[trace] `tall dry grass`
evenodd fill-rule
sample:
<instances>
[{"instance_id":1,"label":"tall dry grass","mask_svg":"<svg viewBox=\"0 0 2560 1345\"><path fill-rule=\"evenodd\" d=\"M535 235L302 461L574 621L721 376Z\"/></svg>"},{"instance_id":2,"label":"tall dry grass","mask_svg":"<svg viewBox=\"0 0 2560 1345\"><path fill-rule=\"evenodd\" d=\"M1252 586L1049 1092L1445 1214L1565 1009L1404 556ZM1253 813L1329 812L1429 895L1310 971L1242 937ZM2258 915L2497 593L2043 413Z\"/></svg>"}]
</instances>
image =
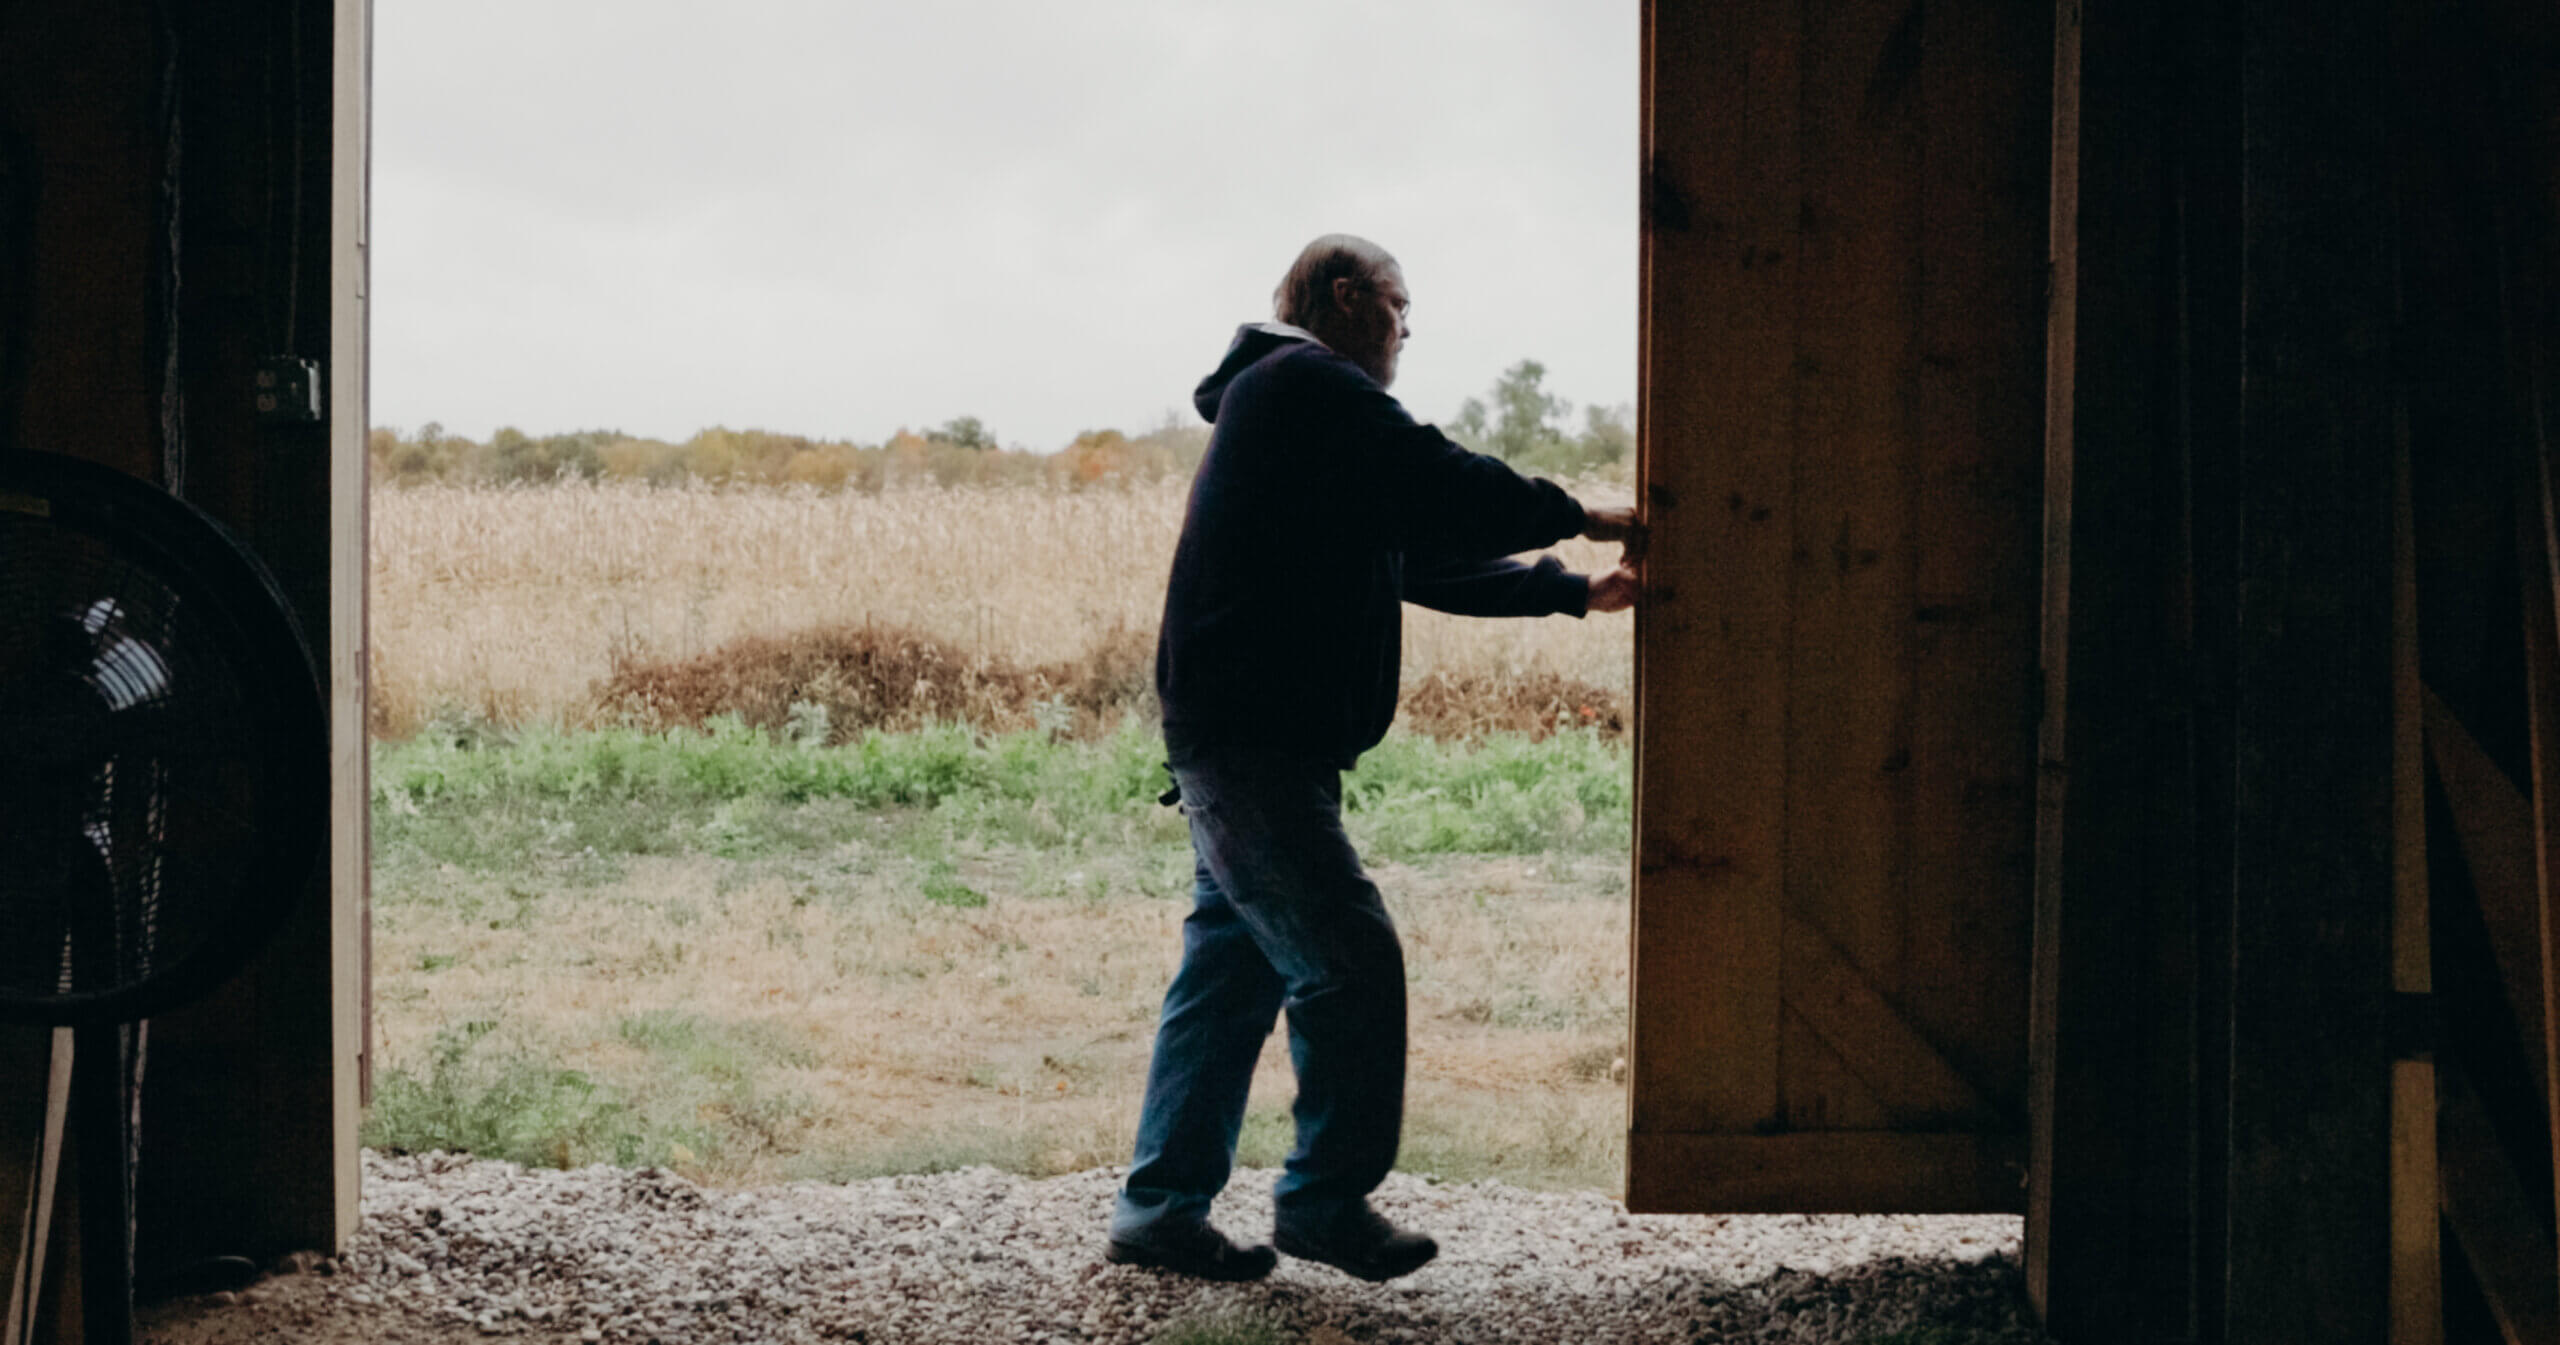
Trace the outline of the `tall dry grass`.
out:
<instances>
[{"instance_id":1,"label":"tall dry grass","mask_svg":"<svg viewBox=\"0 0 2560 1345\"><path fill-rule=\"evenodd\" d=\"M595 713L594 689L621 663L694 657L744 638L864 623L916 630L972 655L1033 665L1079 659L1115 632L1152 632L1188 487L1178 480L1111 489L907 487L871 494L573 481L537 487L431 485L381 490L373 496L371 662L375 733L399 738L446 708L504 723L583 723ZM1628 683L1630 629L1625 614L1535 621L1466 620L1409 608L1406 676L1494 679L1546 672L1622 692ZM1615 549L1572 540L1556 549L1577 570L1608 565ZM1610 503L1602 486L1585 497Z\"/></svg>"}]
</instances>

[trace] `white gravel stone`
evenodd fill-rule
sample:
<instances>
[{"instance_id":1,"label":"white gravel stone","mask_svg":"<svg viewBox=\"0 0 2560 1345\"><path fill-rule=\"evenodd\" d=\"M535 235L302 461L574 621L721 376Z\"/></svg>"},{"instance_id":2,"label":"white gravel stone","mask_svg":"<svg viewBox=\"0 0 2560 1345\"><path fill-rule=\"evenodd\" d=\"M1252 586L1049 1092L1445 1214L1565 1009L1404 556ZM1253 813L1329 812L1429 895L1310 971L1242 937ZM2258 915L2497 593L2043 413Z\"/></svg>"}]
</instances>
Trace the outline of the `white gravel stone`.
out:
<instances>
[{"instance_id":1,"label":"white gravel stone","mask_svg":"<svg viewBox=\"0 0 2560 1345\"><path fill-rule=\"evenodd\" d=\"M662 1169L537 1170L443 1154L392 1157L365 1155L365 1219L331 1276L300 1276L297 1292L326 1317L375 1321L392 1340L404 1321L556 1341L643 1342L1144 1342L1187 1319L1252 1320L1306 1342L1532 1342L1855 1341L1923 1325L1968 1329L1974 1342L2038 1342L2018 1288L2019 1219L1976 1216L1635 1216L1598 1193L1538 1194L1487 1181L1453 1186L1397 1173L1375 1198L1388 1217L1439 1238L1440 1258L1409 1278L1376 1286L1291 1258L1260 1284L1222 1285L1104 1263L1100 1254L1117 1168L1033 1181L983 1168L831 1185L804 1183L737 1191L702 1189ZM1244 1241L1268 1237L1270 1172L1245 1170L1220 1202L1216 1222Z\"/></svg>"}]
</instances>

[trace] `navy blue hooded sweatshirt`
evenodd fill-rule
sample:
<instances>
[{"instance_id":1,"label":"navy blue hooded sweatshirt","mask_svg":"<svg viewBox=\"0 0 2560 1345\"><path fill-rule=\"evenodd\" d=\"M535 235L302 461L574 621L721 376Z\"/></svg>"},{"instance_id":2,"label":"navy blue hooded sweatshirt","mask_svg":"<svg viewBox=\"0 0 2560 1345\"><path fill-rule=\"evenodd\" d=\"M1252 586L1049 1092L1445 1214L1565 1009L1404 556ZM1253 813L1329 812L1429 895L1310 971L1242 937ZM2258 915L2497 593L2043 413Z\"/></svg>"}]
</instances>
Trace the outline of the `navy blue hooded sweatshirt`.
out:
<instances>
[{"instance_id":1,"label":"navy blue hooded sweatshirt","mask_svg":"<svg viewBox=\"0 0 2560 1345\"><path fill-rule=\"evenodd\" d=\"M1291 328L1248 323L1195 393L1195 407L1215 428L1191 490L1170 578L1155 664L1169 753L1177 763L1220 749L1278 750L1327 760L1345 769L1384 736L1397 707L1402 601L1478 616L1584 615L1588 584L1549 556L1531 565L1504 558L1578 534L1586 522L1583 507L1551 481L1523 477L1497 459L1468 452L1411 416L1354 362Z\"/></svg>"}]
</instances>

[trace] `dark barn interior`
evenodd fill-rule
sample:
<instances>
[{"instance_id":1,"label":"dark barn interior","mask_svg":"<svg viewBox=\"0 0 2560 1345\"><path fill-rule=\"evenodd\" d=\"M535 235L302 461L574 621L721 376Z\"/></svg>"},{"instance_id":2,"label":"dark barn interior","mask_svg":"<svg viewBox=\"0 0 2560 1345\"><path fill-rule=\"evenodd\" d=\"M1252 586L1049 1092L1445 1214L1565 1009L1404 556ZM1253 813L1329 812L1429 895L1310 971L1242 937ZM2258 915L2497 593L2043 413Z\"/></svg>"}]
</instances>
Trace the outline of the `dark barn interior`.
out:
<instances>
[{"instance_id":1,"label":"dark barn interior","mask_svg":"<svg viewBox=\"0 0 2560 1345\"><path fill-rule=\"evenodd\" d=\"M2519 0L1714 0L1645 0L1641 488L1654 533L1639 637L1629 1207L1657 1211L2012 1211L2025 1215L2029 1290L2055 1338L2074 1343L2560 1341L2555 1211L2560 707L2560 13ZM365 1032L364 411L368 6L364 0L12 0L0 6L0 450L86 458L173 493L228 526L275 576L309 643L328 700L328 842L276 939L212 996L112 1038L114 1058L147 1057L135 1189L135 1276L338 1244L354 1227ZM68 1029L0 1024L0 1241L10 1342L84 1337L81 1171L108 1168L63 1125ZM311 376L317 408L277 388Z\"/></svg>"},{"instance_id":2,"label":"dark barn interior","mask_svg":"<svg viewBox=\"0 0 2560 1345\"><path fill-rule=\"evenodd\" d=\"M312 0L202 4L13 2L0 6L0 453L47 452L98 462L174 493L229 528L273 574L322 672L330 707L328 854L301 879L292 915L248 969L206 998L149 1021L143 1047L146 1097L133 1190L141 1277L206 1258L332 1246L355 1226L365 847L363 779L363 241L366 6ZM72 1032L14 1023L0 1028L0 1263L14 1267L8 1322L41 1338L81 1339L80 1169L106 1167L62 1142L61 1107ZM286 360L320 371L318 417L260 406L260 375ZM68 1147L43 1219L36 1198L53 1147ZM37 1246L53 1248L37 1294Z\"/></svg>"}]
</instances>

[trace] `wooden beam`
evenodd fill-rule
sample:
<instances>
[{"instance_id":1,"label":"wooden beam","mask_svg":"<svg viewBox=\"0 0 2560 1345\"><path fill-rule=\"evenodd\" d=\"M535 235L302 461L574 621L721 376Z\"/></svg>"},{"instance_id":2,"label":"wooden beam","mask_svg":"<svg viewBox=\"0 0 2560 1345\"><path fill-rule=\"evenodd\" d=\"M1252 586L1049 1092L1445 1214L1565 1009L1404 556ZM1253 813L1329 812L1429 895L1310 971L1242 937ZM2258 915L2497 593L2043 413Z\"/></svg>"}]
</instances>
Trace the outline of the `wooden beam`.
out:
<instances>
[{"instance_id":1,"label":"wooden beam","mask_svg":"<svg viewBox=\"0 0 2560 1345\"><path fill-rule=\"evenodd\" d=\"M1796 138L1802 163L1801 204L1789 244L1798 317L1787 382L1792 454L1787 639L1784 890L1788 914L1812 920L1868 978L1898 995L1911 924L1908 854L1913 781L1910 727L1916 633L1914 476L1932 445L1917 443L1912 414L1922 371L1916 310L1929 251L1920 230L1921 171L1931 131L1917 115L1928 14L1907 0L1836 2L1805 6ZM1794 998L1796 931L1789 930L1781 996ZM1781 1056L1782 1115L1795 1126L1792 1073Z\"/></svg>"},{"instance_id":2,"label":"wooden beam","mask_svg":"<svg viewBox=\"0 0 2560 1345\"><path fill-rule=\"evenodd\" d=\"M2513 934L2528 950L2516 959L2537 971L2539 985L2527 984L2522 993L2538 1018L2540 1031L2527 1034L2522 1044L2536 1078L2554 1169L2554 1190L2541 1193L2536 1202L2548 1217L2560 1192L2560 909L2560 773L2560 614L2560 519L2555 519L2552 450L2537 416L2526 444L2518 491L2519 561L2532 789L2533 881L2529 926ZM2544 1266L2560 1275L2560 1261L2546 1255ZM2481 884L2484 912L2490 901L2485 882ZM2519 1005L2519 1024L2527 1021L2525 1008ZM2501 966L2509 960L2502 945Z\"/></svg>"},{"instance_id":3,"label":"wooden beam","mask_svg":"<svg viewBox=\"0 0 2560 1345\"><path fill-rule=\"evenodd\" d=\"M329 1063L328 1164L333 1180L331 1250L343 1245L361 1219L360 1122L371 1095L371 869L369 691L369 260L373 13L372 0L332 0L330 31L329 284L327 564L330 619L325 658L329 693L331 766L328 903Z\"/></svg>"},{"instance_id":4,"label":"wooden beam","mask_svg":"<svg viewBox=\"0 0 2560 1345\"><path fill-rule=\"evenodd\" d=\"M2456 836L2492 948L2507 1005L2516 1022L2537 1097L2546 1090L2544 981L2539 916L2541 881L2537 868L2537 827L2532 800L2510 780L2440 697L2424 691L2424 719L2427 751L2454 819Z\"/></svg>"},{"instance_id":5,"label":"wooden beam","mask_svg":"<svg viewBox=\"0 0 2560 1345\"><path fill-rule=\"evenodd\" d=\"M2560 17L2546 4L2501 0L2488 6L2497 105L2502 113L2498 151L2506 177L2500 197L2499 246L2501 316L2507 321L2507 378L2516 415L2519 548L2525 622L2531 768L2537 828L2538 919L2543 971L2542 1105L2548 1130L2554 1187L2533 1200L2547 1221L2560 1201L2560 685L2560 478L2560 282L2560 102L2551 77L2553 53L2560 50ZM2544 1265L2560 1268L2547 1251Z\"/></svg>"},{"instance_id":6,"label":"wooden beam","mask_svg":"<svg viewBox=\"0 0 2560 1345\"><path fill-rule=\"evenodd\" d=\"M1653 99L1645 114L1644 235L1646 353L1639 394L1646 408L1639 479L1653 535L1639 648L1637 879L1631 975L1631 1126L1635 1132L1750 1131L1779 1120L1780 952L1785 883L1790 589L1795 451L1791 374L1797 319L1794 285L1803 181L1798 151L1802 10L1797 0L1652 1L1645 9Z\"/></svg>"},{"instance_id":7,"label":"wooden beam","mask_svg":"<svg viewBox=\"0 0 2560 1345\"><path fill-rule=\"evenodd\" d=\"M2420 675L2415 544L2408 419L2404 408L2397 417L2395 439L2392 655L2393 723L2393 856L2392 976L2395 995L2430 996L2433 977L2428 901L2425 804L2425 699ZM2444 1335L2434 1064L2431 1057L2395 1059L2392 1068L2392 1248L2390 1341L2395 1345L2440 1345Z\"/></svg>"},{"instance_id":8,"label":"wooden beam","mask_svg":"<svg viewBox=\"0 0 2560 1345\"><path fill-rule=\"evenodd\" d=\"M1629 1209L1802 1213L1887 1211L1920 1208L1953 1213L2014 1213L2023 1209L2026 1193L2024 1136L2011 1134L1833 1130L1757 1135L1673 1133L1632 1135L1632 1168L1646 1180L1627 1195Z\"/></svg>"},{"instance_id":9,"label":"wooden beam","mask_svg":"<svg viewBox=\"0 0 2560 1345\"><path fill-rule=\"evenodd\" d=\"M2390 1324L2392 1065L2386 1038L2393 970L2393 715L2395 215L2385 99L2393 71L2385 0L2267 0L2247 6L2242 23L2242 340L2234 688L2233 911L2229 967L2229 1123L2223 1339L2381 1341Z\"/></svg>"},{"instance_id":10,"label":"wooden beam","mask_svg":"<svg viewBox=\"0 0 2560 1345\"><path fill-rule=\"evenodd\" d=\"M2057 6L2044 478L2043 716L2039 736L2030 1119L2033 1165L2026 1235L2028 1291L2058 1338L2101 1342L2172 1338L2193 1333L2196 986L2198 703L2214 670L2199 654L2194 615L2184 364L2188 335L2175 296L2186 282L2172 208L2186 168L2179 121L2188 93L2173 82L2183 6L2094 4ZM2207 309L2229 293L2205 284L2194 302Z\"/></svg>"},{"instance_id":11,"label":"wooden beam","mask_svg":"<svg viewBox=\"0 0 2560 1345\"><path fill-rule=\"evenodd\" d=\"M2504 1151L2482 1101L2457 1067L2439 1070L2438 1136L2444 1214L2508 1345L2545 1345L2560 1338L2560 1277L2553 1274L2560 1257Z\"/></svg>"},{"instance_id":12,"label":"wooden beam","mask_svg":"<svg viewBox=\"0 0 2560 1345\"><path fill-rule=\"evenodd\" d=\"M1876 1096L1895 1123L1923 1127L1982 1126L1995 1121L1980 1092L1869 982L1830 939L1803 918L1786 918L1782 959L1787 969L1786 1001Z\"/></svg>"},{"instance_id":13,"label":"wooden beam","mask_svg":"<svg viewBox=\"0 0 2560 1345\"><path fill-rule=\"evenodd\" d=\"M2071 640L2070 605L2074 500L2072 477L2077 371L2081 130L2084 19L2082 7L2057 4L2050 182L2048 329L2046 339L2046 457L2039 669L2043 699L2038 748L2035 922L2030 993L2029 1157L2030 1185L2023 1236L2027 1296L2047 1323L2068 1312L2069 1291L2058 1301L2053 1291L2058 1230L2066 1285L2078 1257L2067 1200L2057 1221L2057 1172L2077 1167L2076 1138L2061 1117L2070 1107L2074 1081L2065 1079L2062 974L2066 951L2079 941L2076 927L2066 939L2063 859L2069 784L2064 773Z\"/></svg>"},{"instance_id":14,"label":"wooden beam","mask_svg":"<svg viewBox=\"0 0 2560 1345\"><path fill-rule=\"evenodd\" d=\"M34 1337L41 1295L68 1281L52 1251L71 1087L72 1029L11 1026L0 1030L0 1077L42 1077L43 1089L0 1092L0 1141L9 1148L0 1166L0 1261L10 1268L4 1311L0 1311L0 1345L27 1345Z\"/></svg>"},{"instance_id":15,"label":"wooden beam","mask_svg":"<svg viewBox=\"0 0 2560 1345\"><path fill-rule=\"evenodd\" d=\"M1922 371L1911 386L1913 532L1908 790L1908 834L1901 878L1908 910L1896 989L1898 1007L2014 1127L2026 1112L2026 1053L2033 919L2034 811L2043 450L2052 8L1971 3L1927 6L1914 102L1927 138L1919 191L1924 266L1917 282L1916 353Z\"/></svg>"}]
</instances>

